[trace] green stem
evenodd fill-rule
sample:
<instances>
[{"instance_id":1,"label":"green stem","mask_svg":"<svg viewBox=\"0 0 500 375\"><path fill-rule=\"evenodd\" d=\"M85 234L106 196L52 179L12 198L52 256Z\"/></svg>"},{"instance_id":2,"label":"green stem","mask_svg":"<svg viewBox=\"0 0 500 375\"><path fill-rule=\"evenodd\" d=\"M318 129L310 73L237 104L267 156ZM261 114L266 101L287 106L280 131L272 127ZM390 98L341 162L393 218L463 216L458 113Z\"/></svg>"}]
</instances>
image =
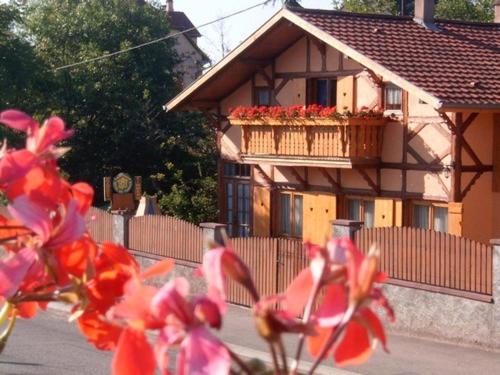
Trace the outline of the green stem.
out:
<instances>
[{"instance_id":1,"label":"green stem","mask_svg":"<svg viewBox=\"0 0 500 375\"><path fill-rule=\"evenodd\" d=\"M12 331L15 324L16 318L16 316L14 315L11 320L10 320L6 329L2 334L0 337L0 354L2 353L7 343L7 341Z\"/></svg>"}]
</instances>

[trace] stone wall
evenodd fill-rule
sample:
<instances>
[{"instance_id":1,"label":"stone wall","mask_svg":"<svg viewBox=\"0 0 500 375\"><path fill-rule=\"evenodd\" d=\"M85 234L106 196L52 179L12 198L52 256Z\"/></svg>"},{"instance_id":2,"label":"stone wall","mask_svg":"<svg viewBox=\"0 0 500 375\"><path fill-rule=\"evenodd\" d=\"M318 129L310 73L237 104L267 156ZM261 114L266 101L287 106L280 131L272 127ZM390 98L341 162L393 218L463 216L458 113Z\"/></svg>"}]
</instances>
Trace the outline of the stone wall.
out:
<instances>
[{"instance_id":1,"label":"stone wall","mask_svg":"<svg viewBox=\"0 0 500 375\"><path fill-rule=\"evenodd\" d=\"M163 277L156 278L151 281L152 284L159 287L163 286L165 283L171 279L179 277L183 277L189 280L191 287L190 293L195 294L200 294L206 292L206 285L203 278L194 274L195 271L201 264L179 260L175 260L175 265L173 270ZM134 256L140 265L142 270L146 269L164 258L150 254L131 250L129 250Z\"/></svg>"},{"instance_id":2,"label":"stone wall","mask_svg":"<svg viewBox=\"0 0 500 375\"><path fill-rule=\"evenodd\" d=\"M500 349L500 241L493 241L493 302L482 302L455 296L387 284L383 288L386 296L395 310L396 316L396 322L391 325L388 321L386 325L390 331L416 336L461 344L479 346L494 349ZM382 311L381 316L386 315Z\"/></svg>"}]
</instances>

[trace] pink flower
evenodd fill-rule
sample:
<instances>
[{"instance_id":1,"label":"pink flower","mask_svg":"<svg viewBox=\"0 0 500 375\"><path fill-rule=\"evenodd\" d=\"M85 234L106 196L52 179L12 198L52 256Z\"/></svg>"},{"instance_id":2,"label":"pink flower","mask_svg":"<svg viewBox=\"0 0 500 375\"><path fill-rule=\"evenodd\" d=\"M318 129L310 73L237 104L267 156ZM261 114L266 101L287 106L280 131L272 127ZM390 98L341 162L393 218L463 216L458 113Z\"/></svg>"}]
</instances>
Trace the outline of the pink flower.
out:
<instances>
[{"instance_id":1,"label":"pink flower","mask_svg":"<svg viewBox=\"0 0 500 375\"><path fill-rule=\"evenodd\" d=\"M204 255L202 267L202 272L207 281L208 289L207 296L213 300L219 307L223 313L226 309L226 286L228 277L239 283L246 288L252 295L255 301L259 299L251 277L250 271L247 266L237 255L233 250L227 247L219 247L209 251Z\"/></svg>"},{"instance_id":2,"label":"pink flower","mask_svg":"<svg viewBox=\"0 0 500 375\"><path fill-rule=\"evenodd\" d=\"M177 374L228 374L231 366L231 361L229 353L225 346L209 332L203 323L207 323L213 327L220 327L220 312L217 306L210 299L198 298L191 302L186 299L188 292L188 284L186 279L178 278L168 283L156 294L151 303L151 308L156 318L165 321L165 326L162 330L155 348L158 363L162 366L160 370L165 372L166 354L168 348L174 345L180 345L180 350L177 362Z\"/></svg>"},{"instance_id":3,"label":"pink flower","mask_svg":"<svg viewBox=\"0 0 500 375\"><path fill-rule=\"evenodd\" d=\"M7 299L11 298L18 290L20 286L30 269L36 261L37 255L35 250L28 248L24 248L17 253L9 256L8 258L0 260L0 297Z\"/></svg>"}]
</instances>

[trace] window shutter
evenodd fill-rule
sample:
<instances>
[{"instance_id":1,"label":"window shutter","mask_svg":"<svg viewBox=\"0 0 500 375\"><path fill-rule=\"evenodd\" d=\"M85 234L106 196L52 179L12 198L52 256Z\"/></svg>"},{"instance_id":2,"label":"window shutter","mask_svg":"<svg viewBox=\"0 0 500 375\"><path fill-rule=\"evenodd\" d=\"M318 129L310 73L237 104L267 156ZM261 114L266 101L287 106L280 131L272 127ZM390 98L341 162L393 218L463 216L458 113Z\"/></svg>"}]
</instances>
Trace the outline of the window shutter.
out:
<instances>
[{"instance_id":1,"label":"window shutter","mask_svg":"<svg viewBox=\"0 0 500 375\"><path fill-rule=\"evenodd\" d=\"M377 198L375 201L375 212L374 227L389 227L393 226L394 218L394 204L393 200L389 199L381 198Z\"/></svg>"},{"instance_id":2,"label":"window shutter","mask_svg":"<svg viewBox=\"0 0 500 375\"><path fill-rule=\"evenodd\" d=\"M253 194L253 236L266 237L270 237L270 225L271 227L270 216L271 191L265 187L261 187L255 186Z\"/></svg>"},{"instance_id":3,"label":"window shutter","mask_svg":"<svg viewBox=\"0 0 500 375\"><path fill-rule=\"evenodd\" d=\"M337 200L335 195L322 193L304 193L303 210L303 238L306 242L308 240L314 243L323 245L326 239L331 236L331 220L336 219L336 210Z\"/></svg>"},{"instance_id":4,"label":"window shutter","mask_svg":"<svg viewBox=\"0 0 500 375\"><path fill-rule=\"evenodd\" d=\"M341 113L347 110L353 112L354 102L354 76L350 76L338 77L337 82L337 111Z\"/></svg>"},{"instance_id":5,"label":"window shutter","mask_svg":"<svg viewBox=\"0 0 500 375\"><path fill-rule=\"evenodd\" d=\"M453 235L462 236L463 230L462 224L463 208L463 203L459 202L448 202L448 232Z\"/></svg>"}]
</instances>

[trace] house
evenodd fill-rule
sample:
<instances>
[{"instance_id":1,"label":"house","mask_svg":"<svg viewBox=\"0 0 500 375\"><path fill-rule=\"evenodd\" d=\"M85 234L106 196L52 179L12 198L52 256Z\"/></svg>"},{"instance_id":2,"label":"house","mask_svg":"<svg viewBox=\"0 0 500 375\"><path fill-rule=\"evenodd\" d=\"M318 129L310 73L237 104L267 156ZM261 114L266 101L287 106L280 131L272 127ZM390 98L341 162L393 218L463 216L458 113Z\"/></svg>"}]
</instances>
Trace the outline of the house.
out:
<instances>
[{"instance_id":1,"label":"house","mask_svg":"<svg viewBox=\"0 0 500 375\"><path fill-rule=\"evenodd\" d=\"M189 19L184 12L174 10L173 0L167 0L165 10L170 23L171 32L176 35L175 40L176 42L174 48L182 61L176 67L176 72L180 74L180 83L182 88L186 88L202 74L204 67L211 63L210 59L198 45L198 38L202 36Z\"/></svg>"},{"instance_id":2,"label":"house","mask_svg":"<svg viewBox=\"0 0 500 375\"><path fill-rule=\"evenodd\" d=\"M227 223L231 236L276 236L295 237L322 242L330 232L330 221L335 218L364 221L366 227L411 226L449 233L485 242L500 237L500 1L496 6L496 23L470 23L434 19L434 0L416 0L415 18L284 7L223 60L165 106L167 111L192 110L205 111L217 130L217 140L220 153L219 182L221 221ZM304 106L313 104L336 107L338 112L350 111L353 115L322 118L314 118L293 107L297 114L287 118L277 108L278 116L259 116L258 110L241 108L256 106ZM239 113L230 113L237 106ZM384 118L377 109L384 109Z\"/></svg>"}]
</instances>

